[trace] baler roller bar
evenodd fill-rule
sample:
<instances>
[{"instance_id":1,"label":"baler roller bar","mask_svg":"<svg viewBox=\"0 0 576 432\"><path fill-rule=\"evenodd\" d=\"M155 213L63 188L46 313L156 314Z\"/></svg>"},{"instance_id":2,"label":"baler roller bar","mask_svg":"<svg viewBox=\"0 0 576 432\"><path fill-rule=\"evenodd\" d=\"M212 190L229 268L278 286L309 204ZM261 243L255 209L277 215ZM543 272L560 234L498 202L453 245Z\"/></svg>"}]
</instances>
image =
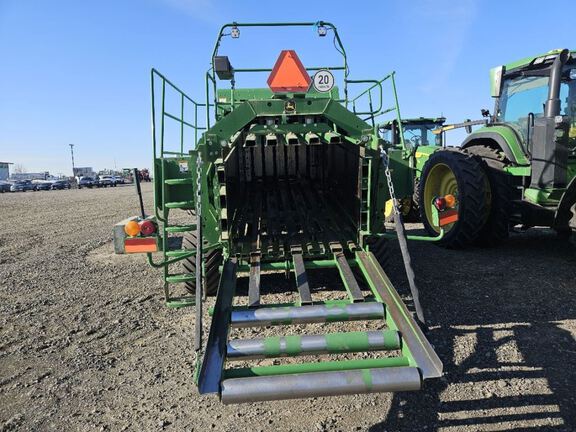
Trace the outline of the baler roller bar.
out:
<instances>
[{"instance_id":1,"label":"baler roller bar","mask_svg":"<svg viewBox=\"0 0 576 432\"><path fill-rule=\"evenodd\" d=\"M231 318L231 327L235 328L258 327L277 325L283 325L328 322L336 322L360 320L383 319L385 314L384 305L378 302L370 302L341 305L310 305L298 307L264 308L232 311Z\"/></svg>"},{"instance_id":2,"label":"baler roller bar","mask_svg":"<svg viewBox=\"0 0 576 432\"><path fill-rule=\"evenodd\" d=\"M294 375L263 376L247 378L226 379L222 383L221 401L225 404L316 397L383 392L410 391L419 390L421 386L421 378L417 367L390 367L392 368L363 369L327 372L306 373Z\"/></svg>"},{"instance_id":3,"label":"baler roller bar","mask_svg":"<svg viewBox=\"0 0 576 432\"><path fill-rule=\"evenodd\" d=\"M363 331L318 335L298 335L239 340L232 340L227 344L227 360L241 360L317 354L332 354L381 350L396 350L401 348L401 340L398 332L391 330Z\"/></svg>"}]
</instances>

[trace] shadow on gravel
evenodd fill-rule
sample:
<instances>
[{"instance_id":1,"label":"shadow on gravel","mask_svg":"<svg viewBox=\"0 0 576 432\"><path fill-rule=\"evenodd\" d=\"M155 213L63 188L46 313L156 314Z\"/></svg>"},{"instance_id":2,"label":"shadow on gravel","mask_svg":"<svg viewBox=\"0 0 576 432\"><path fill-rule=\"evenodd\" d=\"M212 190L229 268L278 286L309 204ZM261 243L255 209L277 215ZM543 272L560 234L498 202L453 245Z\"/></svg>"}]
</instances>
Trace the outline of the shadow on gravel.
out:
<instances>
[{"instance_id":1,"label":"shadow on gravel","mask_svg":"<svg viewBox=\"0 0 576 432\"><path fill-rule=\"evenodd\" d=\"M497 249L445 250L425 243L412 243L413 259L423 302L431 329L428 336L444 363L445 377L426 383L422 392L395 394L390 409L381 422L372 426L369 431L461 430L576 431L576 342L573 335L576 331L576 250L572 244L559 242L549 230L534 230L522 235L513 235L506 244ZM400 292L408 293L399 255L395 253L389 273Z\"/></svg>"}]
</instances>

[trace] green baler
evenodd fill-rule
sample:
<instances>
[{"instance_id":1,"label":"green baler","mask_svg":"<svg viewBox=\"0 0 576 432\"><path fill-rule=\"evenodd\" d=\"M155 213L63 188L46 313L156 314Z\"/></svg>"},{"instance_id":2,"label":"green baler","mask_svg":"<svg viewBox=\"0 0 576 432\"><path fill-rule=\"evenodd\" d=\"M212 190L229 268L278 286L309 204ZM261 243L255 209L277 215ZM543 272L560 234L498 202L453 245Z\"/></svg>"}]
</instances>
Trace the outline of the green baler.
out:
<instances>
[{"instance_id":1,"label":"green baler","mask_svg":"<svg viewBox=\"0 0 576 432\"><path fill-rule=\"evenodd\" d=\"M349 80L346 55L335 25L325 22L267 24L226 24L221 28L206 77L206 101L196 103L156 70L152 71L155 206L153 216L129 219L115 228L117 253L146 252L151 265L164 271L166 304L171 307L194 306L196 316L197 382L200 393L218 393L225 403L419 389L425 380L442 376L442 364L414 318L405 306L379 262L386 252L386 238L395 236L384 232L384 204L391 196L386 174L391 167L398 195L411 193L411 168L403 150L381 139L377 116L391 111L401 126L393 73L380 80ZM283 51L274 68L233 68L231 59L219 53L224 38L238 39L239 33L282 26L312 28L322 37L330 32L340 56L337 65L304 67L293 50ZM295 324L368 320L380 322L384 330L356 331L299 336L289 329ZM262 299L270 288L261 277L261 271L284 272L293 282L299 299L293 304L265 304ZM310 286L307 271L313 269L334 269L339 273L346 299L318 299ZM322 361L234 367L238 360L302 356L327 355ZM281 335L254 339L234 339L234 329L271 327L283 328ZM270 73L269 88L236 88L236 83L243 74ZM216 295L207 343L202 344L203 295ZM249 277L247 296L236 291L237 276ZM357 352L377 353L370 358L329 357ZM354 98L347 96L351 85L364 85L368 88ZM391 107L383 107L383 86L391 88ZM340 89L333 85L337 73L343 74ZM413 301L419 305L416 290Z\"/></svg>"}]
</instances>

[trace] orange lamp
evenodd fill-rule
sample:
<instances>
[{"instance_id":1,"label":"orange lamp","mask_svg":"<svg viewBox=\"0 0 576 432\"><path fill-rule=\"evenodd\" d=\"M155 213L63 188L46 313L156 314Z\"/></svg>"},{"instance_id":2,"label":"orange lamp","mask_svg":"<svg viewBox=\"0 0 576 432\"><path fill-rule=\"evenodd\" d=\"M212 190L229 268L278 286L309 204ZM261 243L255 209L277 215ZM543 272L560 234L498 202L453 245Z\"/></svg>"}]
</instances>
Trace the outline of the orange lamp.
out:
<instances>
[{"instance_id":1,"label":"orange lamp","mask_svg":"<svg viewBox=\"0 0 576 432\"><path fill-rule=\"evenodd\" d=\"M137 221L133 220L131 221L130 221L124 226L124 230L127 235L132 237L137 236L140 232L140 226Z\"/></svg>"},{"instance_id":2,"label":"orange lamp","mask_svg":"<svg viewBox=\"0 0 576 432\"><path fill-rule=\"evenodd\" d=\"M448 208L452 208L454 207L456 203L456 199L453 195L449 194L448 194L444 196L445 201Z\"/></svg>"}]
</instances>

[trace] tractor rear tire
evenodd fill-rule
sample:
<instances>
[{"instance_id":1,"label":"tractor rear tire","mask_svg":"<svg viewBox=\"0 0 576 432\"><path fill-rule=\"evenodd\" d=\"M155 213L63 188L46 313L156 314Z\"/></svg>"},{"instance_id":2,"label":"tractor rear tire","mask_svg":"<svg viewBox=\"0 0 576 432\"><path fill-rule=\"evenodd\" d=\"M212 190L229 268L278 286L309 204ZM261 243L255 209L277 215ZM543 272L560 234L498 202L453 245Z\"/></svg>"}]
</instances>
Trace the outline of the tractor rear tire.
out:
<instances>
[{"instance_id":1,"label":"tractor rear tire","mask_svg":"<svg viewBox=\"0 0 576 432\"><path fill-rule=\"evenodd\" d=\"M413 183L413 192L411 204L410 209L408 213L404 218L404 222L411 223L416 223L420 222L420 199L419 195L420 179L415 176Z\"/></svg>"},{"instance_id":2,"label":"tractor rear tire","mask_svg":"<svg viewBox=\"0 0 576 432\"><path fill-rule=\"evenodd\" d=\"M446 227L444 237L437 244L449 248L459 249L472 245L476 240L488 217L488 209L486 197L488 180L484 171L476 158L457 149L445 149L434 152L424 165L420 179L419 192L420 216L426 230L431 236L438 236L439 230L433 227L431 222L432 212L432 196L443 196L450 193L456 195L458 210L458 221Z\"/></svg>"},{"instance_id":3,"label":"tractor rear tire","mask_svg":"<svg viewBox=\"0 0 576 432\"><path fill-rule=\"evenodd\" d=\"M220 277L220 268L223 258L221 249L214 249L204 254L204 265L205 273L204 278L205 286L205 291L207 295L216 295L218 289ZM185 233L182 242L182 249L191 250L196 250L198 242L195 231L190 233ZM189 273L196 273L196 257L193 256L182 260L183 270ZM194 294L196 290L196 281L185 281L185 287L190 293Z\"/></svg>"},{"instance_id":4,"label":"tractor rear tire","mask_svg":"<svg viewBox=\"0 0 576 432\"><path fill-rule=\"evenodd\" d=\"M489 212L487 221L479 232L475 244L484 247L493 247L501 243L507 239L509 235L509 229L510 219L514 189L510 181L512 179L503 170L507 163L506 159L504 154L490 147L481 145L475 145L464 150L466 152L477 157L487 176L490 188L489 195Z\"/></svg>"}]
</instances>

